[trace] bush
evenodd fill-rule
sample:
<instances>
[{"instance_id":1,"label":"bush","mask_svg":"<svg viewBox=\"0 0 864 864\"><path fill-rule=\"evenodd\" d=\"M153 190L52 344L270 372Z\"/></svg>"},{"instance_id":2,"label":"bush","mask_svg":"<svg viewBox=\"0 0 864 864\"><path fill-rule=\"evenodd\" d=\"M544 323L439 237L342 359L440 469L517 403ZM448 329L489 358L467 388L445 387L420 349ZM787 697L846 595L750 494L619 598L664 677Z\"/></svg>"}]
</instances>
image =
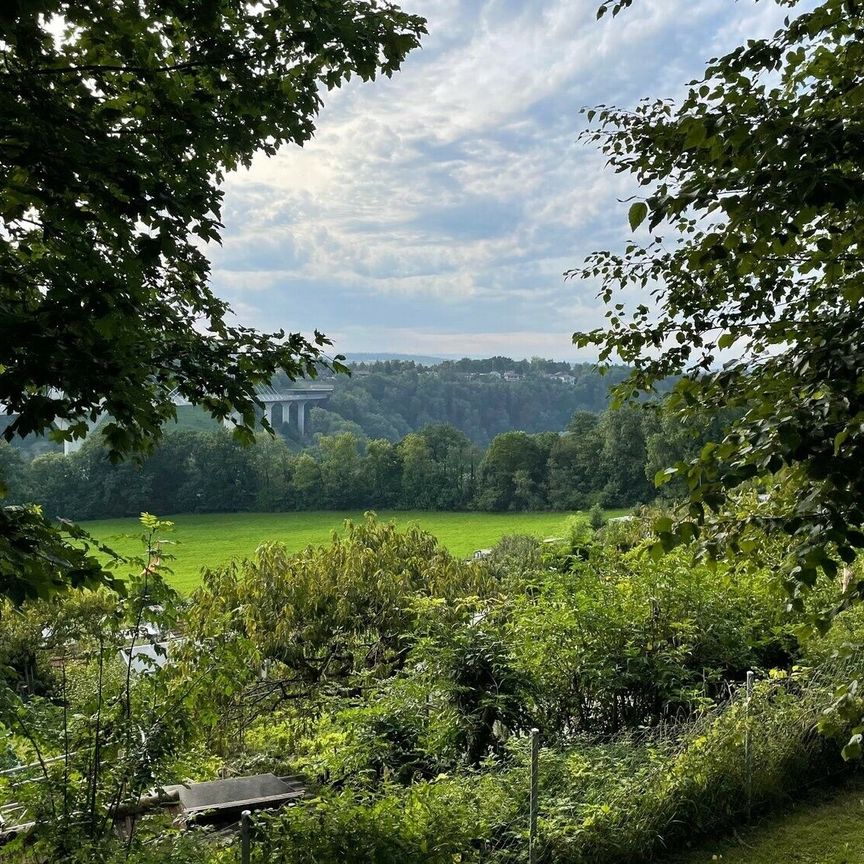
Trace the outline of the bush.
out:
<instances>
[{"instance_id":1,"label":"bush","mask_svg":"<svg viewBox=\"0 0 864 864\"><path fill-rule=\"evenodd\" d=\"M492 619L502 628L502 640L510 646L515 670L526 678L531 701L528 711L547 737L577 732L604 736L694 711L723 694L728 681L743 680L747 670L790 663L795 645L788 620L763 575L739 575L695 564L687 554L678 551L656 563L643 556L595 548L588 562L576 562L569 573L547 573L532 582L530 591L501 603Z\"/></svg>"},{"instance_id":2,"label":"bush","mask_svg":"<svg viewBox=\"0 0 864 864\"><path fill-rule=\"evenodd\" d=\"M602 744L579 738L562 747L540 749L539 842L541 864L617 864L640 861L692 837L739 821L751 806L754 812L786 798L805 781L825 777L842 765L837 748L814 733L814 726L836 683L851 674L849 664L788 676L781 674L758 682L749 705L741 689L727 704L687 722L672 723L646 733L626 733ZM525 860L527 848L529 765L527 738L510 739L507 762L487 762L481 771L444 776L403 787L387 782L373 790L326 791L307 805L258 819L255 860L275 864L391 864L478 862L517 863Z\"/></svg>"},{"instance_id":3,"label":"bush","mask_svg":"<svg viewBox=\"0 0 864 864\"><path fill-rule=\"evenodd\" d=\"M606 523L606 518L603 510L597 502L590 508L588 516L590 527L596 531L603 527Z\"/></svg>"},{"instance_id":4,"label":"bush","mask_svg":"<svg viewBox=\"0 0 864 864\"><path fill-rule=\"evenodd\" d=\"M652 536L652 527L650 517L632 514L626 516L616 517L608 520L604 526L598 531L598 538L604 545L626 551L637 547Z\"/></svg>"},{"instance_id":5,"label":"bush","mask_svg":"<svg viewBox=\"0 0 864 864\"><path fill-rule=\"evenodd\" d=\"M783 799L809 779L824 777L842 766L837 747L815 734L814 728L822 709L830 699L830 682L842 679L843 673L833 670L829 676L802 680L783 678L760 682L749 705L741 693L725 709L672 732L671 740L657 735L645 742L632 741L556 756L555 786L544 793L552 799L542 818L543 861L565 864L608 864L644 860L654 852L739 820L752 805L754 811Z\"/></svg>"},{"instance_id":6,"label":"bush","mask_svg":"<svg viewBox=\"0 0 864 864\"><path fill-rule=\"evenodd\" d=\"M566 539L571 555L580 560L586 559L595 541L594 532L583 514L568 517L566 525Z\"/></svg>"},{"instance_id":7,"label":"bush","mask_svg":"<svg viewBox=\"0 0 864 864\"><path fill-rule=\"evenodd\" d=\"M543 570L543 546L536 537L529 535L505 535L495 545L486 559L486 563L500 582L508 581L518 583Z\"/></svg>"},{"instance_id":8,"label":"bush","mask_svg":"<svg viewBox=\"0 0 864 864\"><path fill-rule=\"evenodd\" d=\"M465 864L489 859L494 846L500 848L525 842L520 831L509 836L524 800L514 799L508 784L498 775L478 774L415 784L407 789L385 786L375 795L353 791L329 792L308 803L259 820L254 861L270 864L453 864L456 860Z\"/></svg>"}]
</instances>

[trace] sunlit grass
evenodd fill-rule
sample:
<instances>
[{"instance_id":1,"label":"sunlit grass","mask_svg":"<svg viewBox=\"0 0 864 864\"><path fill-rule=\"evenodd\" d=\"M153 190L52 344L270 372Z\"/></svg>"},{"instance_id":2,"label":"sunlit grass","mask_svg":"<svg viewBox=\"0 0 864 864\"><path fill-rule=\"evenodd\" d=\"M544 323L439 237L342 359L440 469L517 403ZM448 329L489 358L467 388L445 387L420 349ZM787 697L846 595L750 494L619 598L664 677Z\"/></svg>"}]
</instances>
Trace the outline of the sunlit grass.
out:
<instances>
[{"instance_id":1,"label":"sunlit grass","mask_svg":"<svg viewBox=\"0 0 864 864\"><path fill-rule=\"evenodd\" d=\"M176 559L169 563L174 572L171 581L180 591L190 591L199 583L201 568L220 565L232 559L250 557L262 542L278 540L294 551L328 542L333 532L342 530L345 519L362 519L362 512L329 512L211 514L164 517L175 523L175 529L169 538L177 544L170 550ZM478 549L491 547L505 534L529 534L542 538L561 535L569 514L557 513L510 513L506 514L406 511L383 511L378 514L382 520L392 520L401 526L414 522L436 536L455 555L466 556ZM82 523L85 529L123 555L141 555L140 526L135 518L127 518Z\"/></svg>"},{"instance_id":2,"label":"sunlit grass","mask_svg":"<svg viewBox=\"0 0 864 864\"><path fill-rule=\"evenodd\" d=\"M768 817L747 828L734 833L730 832L721 840L706 841L688 853L662 859L657 864L702 864L706 862L722 862L726 864L864 864L864 844L861 827L864 816L864 781L858 778L840 791L823 791Z\"/></svg>"}]
</instances>

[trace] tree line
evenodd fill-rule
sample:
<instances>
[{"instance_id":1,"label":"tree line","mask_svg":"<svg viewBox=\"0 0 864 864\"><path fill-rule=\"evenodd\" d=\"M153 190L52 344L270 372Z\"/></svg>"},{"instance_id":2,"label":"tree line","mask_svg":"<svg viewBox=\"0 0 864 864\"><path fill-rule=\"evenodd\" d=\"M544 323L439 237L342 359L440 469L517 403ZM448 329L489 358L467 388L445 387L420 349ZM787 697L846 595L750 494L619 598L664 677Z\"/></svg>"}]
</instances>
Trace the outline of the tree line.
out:
<instances>
[{"instance_id":1,"label":"tree line","mask_svg":"<svg viewBox=\"0 0 864 864\"><path fill-rule=\"evenodd\" d=\"M604 377L592 363L576 364L540 359L514 360L505 356L479 360L465 359L426 366L410 361L390 361L352 364L352 376L321 374L335 388L332 397L322 406L310 410L310 430L328 435L349 431L368 438L384 438L396 442L430 424L449 424L460 430L474 443L485 448L496 435L518 428L530 433L562 430L576 411L602 412L608 405L610 387L624 378L627 369L612 368Z\"/></svg>"},{"instance_id":2,"label":"tree line","mask_svg":"<svg viewBox=\"0 0 864 864\"><path fill-rule=\"evenodd\" d=\"M314 445L297 453L283 438L261 435L254 446L245 446L226 430L176 432L166 436L152 453L140 461L114 464L97 437L68 458L56 453L41 454L28 462L17 449L0 443L0 475L5 476L11 503L39 503L47 515L79 520L131 516L147 510L160 513L375 509L520 511L586 509L597 503L605 507L629 507L652 500L658 494L652 478L671 461L691 455L716 431L717 423L687 427L671 423L655 405L636 405L601 413L575 412L563 433L510 431L497 435L485 450L474 444L464 432L448 424L431 424L394 442L383 438L365 439L352 432L316 436Z\"/></svg>"}]
</instances>

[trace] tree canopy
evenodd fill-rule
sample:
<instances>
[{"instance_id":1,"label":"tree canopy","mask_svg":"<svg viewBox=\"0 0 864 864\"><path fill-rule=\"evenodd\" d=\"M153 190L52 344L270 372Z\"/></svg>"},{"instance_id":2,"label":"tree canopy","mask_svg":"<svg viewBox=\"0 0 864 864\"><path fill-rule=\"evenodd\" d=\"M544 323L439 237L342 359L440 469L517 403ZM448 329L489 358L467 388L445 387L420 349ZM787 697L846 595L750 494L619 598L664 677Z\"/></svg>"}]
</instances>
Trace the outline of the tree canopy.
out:
<instances>
[{"instance_id":1,"label":"tree canopy","mask_svg":"<svg viewBox=\"0 0 864 864\"><path fill-rule=\"evenodd\" d=\"M113 419L101 430L116 456L147 447L174 412L174 392L206 408L218 419L239 411L241 432L249 436L255 424L255 386L281 370L291 377L315 374L327 338L259 332L231 322L228 306L211 291L205 245L220 240L221 182L228 171L248 165L257 151L270 155L286 143L302 144L312 137L323 93L357 76L365 80L394 73L426 28L423 20L390 4L361 0L248 3L229 0L143 2L45 0L6 4L0 16L0 112L4 126L0 155L0 402L18 417L5 431L5 437L48 429L57 418L70 424L63 434L78 438L87 433L86 419L106 412Z\"/></svg>"},{"instance_id":2,"label":"tree canopy","mask_svg":"<svg viewBox=\"0 0 864 864\"><path fill-rule=\"evenodd\" d=\"M258 4L225 0L147 0L138 4L110 0L21 0L0 9L0 402L15 419L2 432L6 439L55 428L54 436L80 439L100 413L112 418L100 428L113 458L148 449L175 412L173 397L178 394L220 419L233 417L238 435L250 441L256 421L256 387L280 371L291 377L314 376L321 363L342 369L341 358L325 358L326 336L260 332L232 322L228 305L211 291L206 245L220 240L223 179L228 171L248 165L257 151L271 156L284 143L302 144L312 136L323 93L357 76L365 81L394 72L425 31L425 20L375 0L296 0ZM0 591L14 582L16 595L54 585L59 572L96 579L100 566L55 536L48 551L44 527L37 512L0 513Z\"/></svg>"},{"instance_id":3,"label":"tree canopy","mask_svg":"<svg viewBox=\"0 0 864 864\"><path fill-rule=\"evenodd\" d=\"M429 425L395 443L382 439L366 439L349 432L315 436L314 443L298 452L283 438L260 433L254 446L245 446L221 427L211 431L185 431L168 434L143 459L113 463L98 436L70 456L48 452L26 463L12 446L0 440L0 466L8 481L7 503L39 506L46 517L78 521L135 516L149 508L167 513L282 512L301 510L403 510L569 511L587 509L595 504L612 509L650 503L658 494L649 478L673 456L678 459L698 451L709 439L699 430L678 430L674 437L652 412L631 409L595 415L579 411L564 434L509 432L496 436L484 452L452 425ZM668 486L663 493L680 491Z\"/></svg>"},{"instance_id":4,"label":"tree canopy","mask_svg":"<svg viewBox=\"0 0 864 864\"><path fill-rule=\"evenodd\" d=\"M598 143L616 172L629 172L645 190L629 207L629 221L635 235L622 252L599 251L571 274L598 281L608 310L606 326L573 335L577 345L597 347L604 362L614 358L634 367L631 376L618 389L619 398L629 398L671 375L683 374L670 402L683 419L728 408L740 416L727 436L657 478L683 477L688 490L688 505L678 519L659 524L663 547L700 536L709 555L750 551L761 529L778 529L791 537L790 588L795 592L814 582L820 569L831 575L864 544L864 351L860 339L864 292L864 120L864 8L849 0L828 0L790 17L773 36L748 42L709 64L679 105L667 100L643 101L633 110L603 107L589 111L588 140ZM745 511L728 506L740 489L756 484L761 495L758 506ZM627 309L622 292L643 292L635 307ZM616 13L631 3L603 4Z\"/></svg>"}]
</instances>

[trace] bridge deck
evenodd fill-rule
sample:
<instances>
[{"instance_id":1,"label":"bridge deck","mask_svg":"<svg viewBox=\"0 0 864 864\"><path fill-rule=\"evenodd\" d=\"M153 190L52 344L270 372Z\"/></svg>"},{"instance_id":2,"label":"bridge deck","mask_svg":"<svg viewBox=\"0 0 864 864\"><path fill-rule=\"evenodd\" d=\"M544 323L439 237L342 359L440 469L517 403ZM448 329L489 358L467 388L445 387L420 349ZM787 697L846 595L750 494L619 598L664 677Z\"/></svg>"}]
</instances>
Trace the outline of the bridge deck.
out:
<instances>
[{"instance_id":1,"label":"bridge deck","mask_svg":"<svg viewBox=\"0 0 864 864\"><path fill-rule=\"evenodd\" d=\"M334 392L334 387L322 386L318 387L281 391L271 389L261 390L256 393L256 397L264 404L315 401L328 398ZM187 399L176 395L172 398L176 406L187 406L191 404Z\"/></svg>"}]
</instances>

